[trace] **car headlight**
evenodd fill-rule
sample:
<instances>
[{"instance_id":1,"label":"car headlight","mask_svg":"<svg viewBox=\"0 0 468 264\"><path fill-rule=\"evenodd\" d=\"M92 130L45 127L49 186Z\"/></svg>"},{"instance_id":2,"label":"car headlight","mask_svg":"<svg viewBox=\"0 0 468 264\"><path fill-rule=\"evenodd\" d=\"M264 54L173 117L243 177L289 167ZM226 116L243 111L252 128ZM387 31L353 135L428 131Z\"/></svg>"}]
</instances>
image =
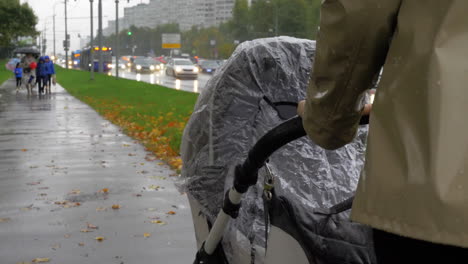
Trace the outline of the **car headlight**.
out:
<instances>
[{"instance_id":1,"label":"car headlight","mask_svg":"<svg viewBox=\"0 0 468 264\"><path fill-rule=\"evenodd\" d=\"M175 70L177 72L181 72L182 70L182 68L180 67L176 67Z\"/></svg>"},{"instance_id":2,"label":"car headlight","mask_svg":"<svg viewBox=\"0 0 468 264\"><path fill-rule=\"evenodd\" d=\"M76 65L79 63L76 61L74 61L73 64Z\"/></svg>"},{"instance_id":3,"label":"car headlight","mask_svg":"<svg viewBox=\"0 0 468 264\"><path fill-rule=\"evenodd\" d=\"M158 69L161 69L161 67L162 66L158 65L157 64L156 69L160 70Z\"/></svg>"},{"instance_id":4,"label":"car headlight","mask_svg":"<svg viewBox=\"0 0 468 264\"><path fill-rule=\"evenodd\" d=\"M193 72L198 73L199 71L199 69L195 67L193 70Z\"/></svg>"},{"instance_id":5,"label":"car headlight","mask_svg":"<svg viewBox=\"0 0 468 264\"><path fill-rule=\"evenodd\" d=\"M137 70L141 70L142 68L142 66L141 65L137 65L136 68Z\"/></svg>"},{"instance_id":6,"label":"car headlight","mask_svg":"<svg viewBox=\"0 0 468 264\"><path fill-rule=\"evenodd\" d=\"M127 63L127 66L130 67L131 67L131 63Z\"/></svg>"},{"instance_id":7,"label":"car headlight","mask_svg":"<svg viewBox=\"0 0 468 264\"><path fill-rule=\"evenodd\" d=\"M108 64L108 68L113 68L113 64Z\"/></svg>"},{"instance_id":8,"label":"car headlight","mask_svg":"<svg viewBox=\"0 0 468 264\"><path fill-rule=\"evenodd\" d=\"M87 65L90 67L91 67L91 64Z\"/></svg>"},{"instance_id":9,"label":"car headlight","mask_svg":"<svg viewBox=\"0 0 468 264\"><path fill-rule=\"evenodd\" d=\"M155 69L153 65L151 65L150 68L150 70L154 70Z\"/></svg>"},{"instance_id":10,"label":"car headlight","mask_svg":"<svg viewBox=\"0 0 468 264\"><path fill-rule=\"evenodd\" d=\"M125 64L122 64L121 67L123 69L127 68L126 67Z\"/></svg>"}]
</instances>

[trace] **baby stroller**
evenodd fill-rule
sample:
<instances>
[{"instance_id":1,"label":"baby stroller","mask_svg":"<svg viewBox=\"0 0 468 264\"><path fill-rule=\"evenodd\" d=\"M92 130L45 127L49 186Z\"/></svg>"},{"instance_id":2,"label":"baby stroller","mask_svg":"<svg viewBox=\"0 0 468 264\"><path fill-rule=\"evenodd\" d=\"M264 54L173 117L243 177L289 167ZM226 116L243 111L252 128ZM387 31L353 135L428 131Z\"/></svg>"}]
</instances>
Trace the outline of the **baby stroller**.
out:
<instances>
[{"instance_id":1,"label":"baby stroller","mask_svg":"<svg viewBox=\"0 0 468 264\"><path fill-rule=\"evenodd\" d=\"M184 188L188 195L193 217L199 250L194 263L201 264L248 264L257 263L276 264L283 263L306 264L376 263L372 245L372 230L368 227L349 221L349 214L355 189L364 160L367 131L367 126L360 127L357 137L351 144L334 151L324 150L305 137L301 119L295 116L297 101L304 99L315 49L315 41L283 37L251 41L241 44L230 58L208 83L199 98L192 116L184 132L182 149Z\"/></svg>"}]
</instances>

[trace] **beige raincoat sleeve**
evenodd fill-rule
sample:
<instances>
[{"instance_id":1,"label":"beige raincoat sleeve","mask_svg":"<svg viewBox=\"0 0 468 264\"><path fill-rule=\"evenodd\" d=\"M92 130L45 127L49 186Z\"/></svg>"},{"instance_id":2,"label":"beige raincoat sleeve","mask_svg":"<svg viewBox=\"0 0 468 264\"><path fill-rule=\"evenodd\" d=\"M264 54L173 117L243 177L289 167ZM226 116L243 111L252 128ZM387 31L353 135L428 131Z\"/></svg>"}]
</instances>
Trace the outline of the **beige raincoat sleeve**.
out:
<instances>
[{"instance_id":1,"label":"beige raincoat sleeve","mask_svg":"<svg viewBox=\"0 0 468 264\"><path fill-rule=\"evenodd\" d=\"M317 40L317 47L314 68L309 84L303 119L304 128L311 139L317 144L327 149L336 149L350 142L355 137L363 106L364 92L370 88L373 79L379 71L384 62L396 23L396 16L401 0L324 0L322 4L320 28Z\"/></svg>"}]
</instances>

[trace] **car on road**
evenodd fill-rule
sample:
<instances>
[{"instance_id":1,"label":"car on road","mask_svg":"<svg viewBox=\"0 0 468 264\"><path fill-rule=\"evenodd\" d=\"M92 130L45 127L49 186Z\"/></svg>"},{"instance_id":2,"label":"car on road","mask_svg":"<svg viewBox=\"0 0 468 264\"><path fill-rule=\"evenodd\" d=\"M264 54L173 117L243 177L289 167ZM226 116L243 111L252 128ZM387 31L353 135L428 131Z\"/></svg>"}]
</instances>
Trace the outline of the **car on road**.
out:
<instances>
[{"instance_id":1,"label":"car on road","mask_svg":"<svg viewBox=\"0 0 468 264\"><path fill-rule=\"evenodd\" d=\"M127 68L127 63L123 59L119 59L119 68L123 70ZM112 62L109 66L109 68L113 69L115 66L116 62L115 57L112 58Z\"/></svg>"},{"instance_id":2,"label":"car on road","mask_svg":"<svg viewBox=\"0 0 468 264\"><path fill-rule=\"evenodd\" d=\"M220 66L220 65L217 61L213 60L200 60L198 64L199 71L203 73L213 74Z\"/></svg>"},{"instance_id":3,"label":"car on road","mask_svg":"<svg viewBox=\"0 0 468 264\"><path fill-rule=\"evenodd\" d=\"M133 65L132 63L132 68L135 72L139 73L144 72L148 72L153 73L151 72L159 71L163 68L161 68L161 63L160 63L156 61L151 58L138 58L136 59L135 59Z\"/></svg>"},{"instance_id":4,"label":"car on road","mask_svg":"<svg viewBox=\"0 0 468 264\"><path fill-rule=\"evenodd\" d=\"M175 58L171 58L168 62L166 66L166 75L170 76L174 76L175 78L179 78L184 77L197 79L199 71L198 67L193 64L191 60L187 59Z\"/></svg>"}]
</instances>

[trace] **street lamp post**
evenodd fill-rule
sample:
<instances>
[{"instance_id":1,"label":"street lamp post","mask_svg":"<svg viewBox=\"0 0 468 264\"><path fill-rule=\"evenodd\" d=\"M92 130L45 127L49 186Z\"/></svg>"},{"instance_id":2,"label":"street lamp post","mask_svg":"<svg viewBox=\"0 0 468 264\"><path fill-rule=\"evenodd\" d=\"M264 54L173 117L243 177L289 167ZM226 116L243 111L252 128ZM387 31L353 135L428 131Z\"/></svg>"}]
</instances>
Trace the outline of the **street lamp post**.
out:
<instances>
[{"instance_id":1,"label":"street lamp post","mask_svg":"<svg viewBox=\"0 0 468 264\"><path fill-rule=\"evenodd\" d=\"M278 15L278 8L277 3L274 4L275 8L275 33L277 37L278 35L278 26L279 22Z\"/></svg>"},{"instance_id":2,"label":"street lamp post","mask_svg":"<svg viewBox=\"0 0 468 264\"><path fill-rule=\"evenodd\" d=\"M55 32L56 34L55 25L55 11L54 9L53 22L53 48L54 58L56 58L56 36Z\"/></svg>"},{"instance_id":3,"label":"street lamp post","mask_svg":"<svg viewBox=\"0 0 468 264\"><path fill-rule=\"evenodd\" d=\"M120 78L119 77L119 25L118 8L119 0L115 0L116 6L116 21L115 19L116 27L116 40L114 49L115 55L115 61L116 61L115 65L116 73L116 79Z\"/></svg>"},{"instance_id":4,"label":"street lamp post","mask_svg":"<svg viewBox=\"0 0 468 264\"><path fill-rule=\"evenodd\" d=\"M64 1L65 7L65 40L64 45L65 55L65 68L68 69L68 59L69 41L68 35L67 20L67 0Z\"/></svg>"},{"instance_id":5,"label":"street lamp post","mask_svg":"<svg viewBox=\"0 0 468 264\"><path fill-rule=\"evenodd\" d=\"M90 2L90 29L90 60L91 64L90 71L90 79L93 80L94 80L94 50L93 37L94 39L93 30L93 0L89 0Z\"/></svg>"},{"instance_id":6,"label":"street lamp post","mask_svg":"<svg viewBox=\"0 0 468 264\"><path fill-rule=\"evenodd\" d=\"M276 0L267 0L267 3L272 4L274 8L275 14L275 36L278 36L279 20L279 16L278 11L279 13L278 6L278 2L277 4Z\"/></svg>"},{"instance_id":7,"label":"street lamp post","mask_svg":"<svg viewBox=\"0 0 468 264\"><path fill-rule=\"evenodd\" d=\"M99 48L98 52L99 60L99 65L98 70L99 68L99 73L103 73L103 63L102 44L102 0L98 0L98 44Z\"/></svg>"}]
</instances>

